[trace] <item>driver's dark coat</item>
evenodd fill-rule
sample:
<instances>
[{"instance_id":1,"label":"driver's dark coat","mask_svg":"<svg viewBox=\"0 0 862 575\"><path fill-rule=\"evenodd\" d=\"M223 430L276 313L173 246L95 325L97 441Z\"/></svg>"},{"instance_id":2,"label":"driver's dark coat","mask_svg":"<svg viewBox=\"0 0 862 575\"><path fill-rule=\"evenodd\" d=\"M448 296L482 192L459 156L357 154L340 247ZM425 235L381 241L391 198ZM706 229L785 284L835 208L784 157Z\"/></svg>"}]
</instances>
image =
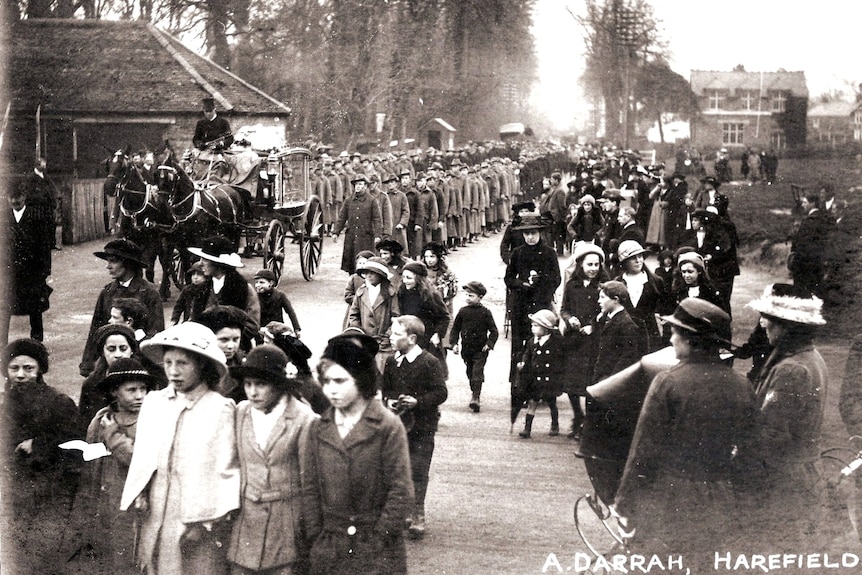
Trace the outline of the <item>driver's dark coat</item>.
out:
<instances>
[{"instance_id":1,"label":"driver's dark coat","mask_svg":"<svg viewBox=\"0 0 862 575\"><path fill-rule=\"evenodd\" d=\"M231 133L230 125L226 119L218 115L211 120L205 118L198 121L195 128L195 132L193 138L193 145L198 148L204 148L206 144L224 136L224 142L222 147L228 147L233 143L234 139Z\"/></svg>"}]
</instances>

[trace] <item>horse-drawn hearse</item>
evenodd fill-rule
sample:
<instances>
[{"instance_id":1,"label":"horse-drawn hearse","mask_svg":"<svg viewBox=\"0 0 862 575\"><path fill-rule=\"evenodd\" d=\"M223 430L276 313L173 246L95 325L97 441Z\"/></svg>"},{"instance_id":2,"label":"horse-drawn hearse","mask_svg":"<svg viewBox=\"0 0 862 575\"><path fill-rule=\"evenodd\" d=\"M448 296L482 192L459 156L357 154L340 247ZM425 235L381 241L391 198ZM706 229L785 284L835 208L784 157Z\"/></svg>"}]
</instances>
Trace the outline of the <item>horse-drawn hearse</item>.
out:
<instances>
[{"instance_id":1,"label":"horse-drawn hearse","mask_svg":"<svg viewBox=\"0 0 862 575\"><path fill-rule=\"evenodd\" d=\"M248 148L236 150L204 150L185 154L179 160L167 145L153 176L149 177L121 151L112 157L104 193L115 196L125 221L118 233L141 244L148 262L148 277L152 282L153 266L157 255L162 263L163 276L160 291L165 298L169 292L169 277L178 288L186 283L191 256L186 248L195 246L205 237L219 234L232 240L237 250L247 257L262 255L264 267L273 271L280 279L291 246L296 245L303 277L310 281L318 270L323 248L322 202L313 192L309 181L311 153L307 148L296 146L261 153ZM243 237L246 245L239 249Z\"/></svg>"}]
</instances>

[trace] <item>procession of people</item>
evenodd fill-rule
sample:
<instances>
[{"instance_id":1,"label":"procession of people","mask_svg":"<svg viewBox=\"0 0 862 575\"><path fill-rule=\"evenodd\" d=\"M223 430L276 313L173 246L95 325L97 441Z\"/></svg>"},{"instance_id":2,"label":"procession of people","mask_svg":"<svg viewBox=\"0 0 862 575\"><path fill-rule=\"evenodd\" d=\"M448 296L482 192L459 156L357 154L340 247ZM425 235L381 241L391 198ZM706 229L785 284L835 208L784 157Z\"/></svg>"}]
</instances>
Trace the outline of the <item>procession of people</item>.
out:
<instances>
[{"instance_id":1,"label":"procession of people","mask_svg":"<svg viewBox=\"0 0 862 575\"><path fill-rule=\"evenodd\" d=\"M433 459L442 404L480 416L484 370L501 334L487 303L488 280L456 265L454 253L485 243L498 246L506 268L502 284L511 350L507 365L513 430L524 411L523 427L512 441L530 442L543 405L549 409L548 436L561 434L557 397L566 392L574 416L566 433L599 497L612 510L634 553L687 552L699 568L708 550L768 531L770 543L790 553L817 527L818 500L811 497L819 455L827 368L815 346L817 329L825 323L814 280L771 285L750 307L758 312L772 351L751 382L733 369L731 294L739 268L736 231L718 179L666 175L663 165L642 166L635 154L583 150L578 158L551 147L525 150L516 160L502 154L506 147L488 146L475 154L319 157L319 183L326 205L334 207L326 229L341 251L347 309L325 342L303 340L299 320L307 320L265 269L246 277L237 247L221 236L202 238L189 252L201 260L193 270L200 278L166 322L158 290L144 278L140 247L127 238L111 239L95 256L105 261L110 281L97 296L88 332L81 334L82 390L78 404L45 382L50 356L29 310L47 308L47 301L28 309L32 337L9 342L2 357L7 380L3 403L5 486L15 485L15 496L6 500L20 534L4 541L4 554L32 573L50 573L50 548L25 559L36 535L26 522L64 525L61 549L73 570L84 560L92 573L198 574L407 573L406 539L420 541L437 527L426 506ZM619 402L592 393L590 388L669 344L679 362ZM58 447L74 439L85 439L84 457ZM453 388L462 373L450 360L459 355L469 386ZM467 304L457 311L452 301L461 289ZM105 450L89 460L86 451L98 443ZM320 352L316 370L307 365L313 349ZM27 204L19 193L11 210ZM212 140L202 125L200 143ZM207 121L218 119L208 104ZM742 513L745 504L763 511ZM712 514L729 516L717 525Z\"/></svg>"}]
</instances>

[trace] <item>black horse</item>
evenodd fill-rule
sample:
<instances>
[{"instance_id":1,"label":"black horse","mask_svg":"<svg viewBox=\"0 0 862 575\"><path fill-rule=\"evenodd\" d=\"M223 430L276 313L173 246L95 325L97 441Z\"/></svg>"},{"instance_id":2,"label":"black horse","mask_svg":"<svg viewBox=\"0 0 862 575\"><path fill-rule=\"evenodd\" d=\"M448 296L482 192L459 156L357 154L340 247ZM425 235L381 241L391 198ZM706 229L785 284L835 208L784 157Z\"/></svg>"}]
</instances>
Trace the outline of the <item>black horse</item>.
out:
<instances>
[{"instance_id":1,"label":"black horse","mask_svg":"<svg viewBox=\"0 0 862 575\"><path fill-rule=\"evenodd\" d=\"M142 257L147 266L145 273L147 281L154 282L154 268L157 257L161 265L162 273L159 291L163 301L170 298L170 281L173 262L171 257L174 247L171 233L174 223L167 200L167 195L158 191L155 185L149 185L140 169L129 160L129 154L118 150L109 161L108 175L103 187L106 196L116 196L121 216L117 236L127 238L139 245L142 249Z\"/></svg>"},{"instance_id":2,"label":"black horse","mask_svg":"<svg viewBox=\"0 0 862 575\"><path fill-rule=\"evenodd\" d=\"M169 210L176 226L177 240L181 260L180 267L184 270L188 269L188 254L185 248L192 246L198 246L203 238L218 235L228 238L238 250L244 224L251 213L250 204L238 188L227 184L216 184L195 182L176 159L172 149L166 146L158 171L157 184L160 191L167 194Z\"/></svg>"}]
</instances>

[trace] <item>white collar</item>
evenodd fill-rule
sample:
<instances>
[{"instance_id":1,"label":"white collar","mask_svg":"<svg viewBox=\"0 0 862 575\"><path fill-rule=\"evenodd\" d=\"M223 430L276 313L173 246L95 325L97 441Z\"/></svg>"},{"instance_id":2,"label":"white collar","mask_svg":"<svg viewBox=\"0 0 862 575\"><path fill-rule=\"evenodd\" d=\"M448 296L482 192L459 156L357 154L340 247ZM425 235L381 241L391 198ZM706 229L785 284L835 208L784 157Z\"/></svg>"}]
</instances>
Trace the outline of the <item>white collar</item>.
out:
<instances>
[{"instance_id":1,"label":"white collar","mask_svg":"<svg viewBox=\"0 0 862 575\"><path fill-rule=\"evenodd\" d=\"M213 277L212 276L213 292L219 294L225 283L226 276L222 276L221 278Z\"/></svg>"},{"instance_id":2,"label":"white collar","mask_svg":"<svg viewBox=\"0 0 862 575\"><path fill-rule=\"evenodd\" d=\"M607 314L607 319L609 320L619 313L624 309L623 307L619 307Z\"/></svg>"},{"instance_id":3,"label":"white collar","mask_svg":"<svg viewBox=\"0 0 862 575\"><path fill-rule=\"evenodd\" d=\"M418 358L422 351L420 346L416 345L409 350L405 353L397 352L395 354L395 358L400 366L401 359L405 359L411 364Z\"/></svg>"},{"instance_id":4,"label":"white collar","mask_svg":"<svg viewBox=\"0 0 862 575\"><path fill-rule=\"evenodd\" d=\"M261 448L265 448L271 433L279 419L284 413L287 407L288 397L284 394L269 413L267 413L254 407L250 410L253 428L256 441Z\"/></svg>"},{"instance_id":5,"label":"white collar","mask_svg":"<svg viewBox=\"0 0 862 575\"><path fill-rule=\"evenodd\" d=\"M369 295L369 304L373 305L380 293L382 284L377 284L376 286L371 284L366 280L366 288Z\"/></svg>"},{"instance_id":6,"label":"white collar","mask_svg":"<svg viewBox=\"0 0 862 575\"><path fill-rule=\"evenodd\" d=\"M535 338L534 341L537 345L542 346L547 342L550 337L550 333L545 334L545 335Z\"/></svg>"},{"instance_id":7,"label":"white collar","mask_svg":"<svg viewBox=\"0 0 862 575\"><path fill-rule=\"evenodd\" d=\"M124 282L120 281L118 281L118 284L125 288L128 288L133 280L134 278L134 276L128 280Z\"/></svg>"},{"instance_id":8,"label":"white collar","mask_svg":"<svg viewBox=\"0 0 862 575\"><path fill-rule=\"evenodd\" d=\"M21 218L22 218L27 206L26 205L19 210L17 210L13 208L13 213L16 222L20 222Z\"/></svg>"}]
</instances>

